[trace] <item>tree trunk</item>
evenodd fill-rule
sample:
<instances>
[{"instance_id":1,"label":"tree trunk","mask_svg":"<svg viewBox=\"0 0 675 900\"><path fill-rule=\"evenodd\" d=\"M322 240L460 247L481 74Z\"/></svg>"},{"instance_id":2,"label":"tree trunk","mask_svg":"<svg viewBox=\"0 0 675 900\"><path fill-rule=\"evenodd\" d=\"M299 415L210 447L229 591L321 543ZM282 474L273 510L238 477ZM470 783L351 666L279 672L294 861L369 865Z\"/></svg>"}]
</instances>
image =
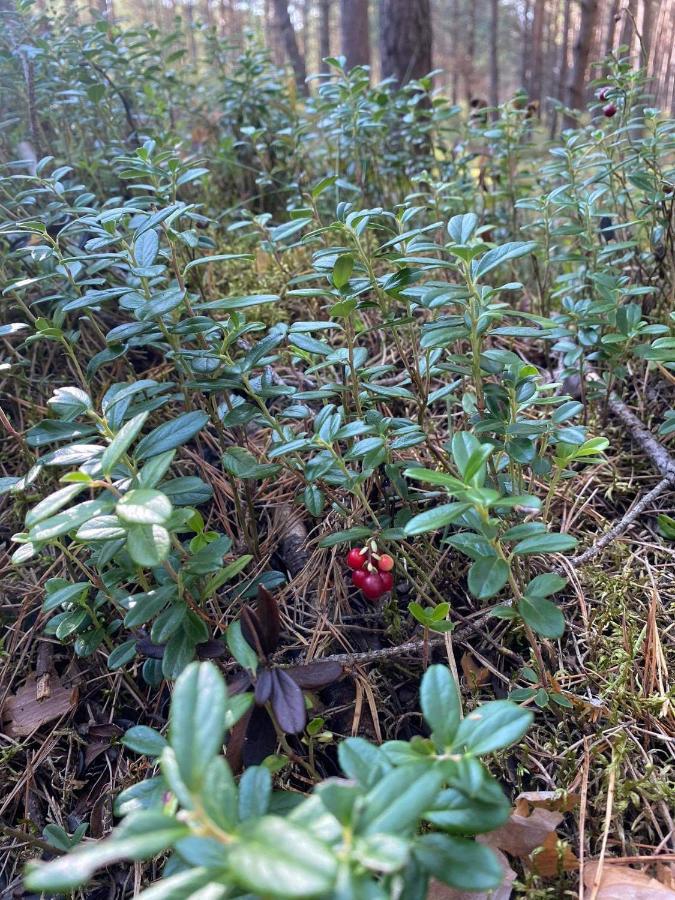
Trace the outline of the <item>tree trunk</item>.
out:
<instances>
[{"instance_id":1,"label":"tree trunk","mask_svg":"<svg viewBox=\"0 0 675 900\"><path fill-rule=\"evenodd\" d=\"M532 63L531 76L528 86L528 93L531 99L541 101L542 95L542 86L544 43L543 39L546 8L546 0L536 0L534 10L532 29L531 52Z\"/></svg>"},{"instance_id":2,"label":"tree trunk","mask_svg":"<svg viewBox=\"0 0 675 900\"><path fill-rule=\"evenodd\" d=\"M635 26L634 22L637 12L637 0L629 0L629 1L623 12L623 19L619 43L628 47L627 54L632 60L633 56L633 49L635 34Z\"/></svg>"},{"instance_id":3,"label":"tree trunk","mask_svg":"<svg viewBox=\"0 0 675 900\"><path fill-rule=\"evenodd\" d=\"M346 59L346 68L350 69L359 66L370 65L370 50L368 0L340 0L341 34L341 53Z\"/></svg>"},{"instance_id":4,"label":"tree trunk","mask_svg":"<svg viewBox=\"0 0 675 900\"><path fill-rule=\"evenodd\" d=\"M574 109L582 109L584 102L584 89L590 46L592 40L598 13L598 0L581 0L581 17L578 35L574 47L574 62L568 89L568 106ZM565 119L565 127L572 127L575 123L574 118L567 115Z\"/></svg>"},{"instance_id":5,"label":"tree trunk","mask_svg":"<svg viewBox=\"0 0 675 900\"><path fill-rule=\"evenodd\" d=\"M491 0L490 37L490 93L489 102L491 107L496 108L499 104L499 67L498 63L499 43L499 0ZM492 118L496 118L497 114L495 111Z\"/></svg>"},{"instance_id":6,"label":"tree trunk","mask_svg":"<svg viewBox=\"0 0 675 900\"><path fill-rule=\"evenodd\" d=\"M569 34L571 23L571 0L564 0L564 10L563 17L562 36L556 95L561 102L564 102L569 68ZM554 138L557 128L558 111L554 110L551 121L550 138Z\"/></svg>"},{"instance_id":7,"label":"tree trunk","mask_svg":"<svg viewBox=\"0 0 675 900\"><path fill-rule=\"evenodd\" d=\"M330 39L331 33L331 0L319 0L319 44L320 70L323 74L329 71L329 67L323 60L331 55Z\"/></svg>"},{"instance_id":8,"label":"tree trunk","mask_svg":"<svg viewBox=\"0 0 675 900\"><path fill-rule=\"evenodd\" d=\"M643 0L642 42L641 47L641 65L645 70L645 72L648 76L651 70L650 62L652 51L652 47L654 19L654 8L652 0Z\"/></svg>"},{"instance_id":9,"label":"tree trunk","mask_svg":"<svg viewBox=\"0 0 675 900\"><path fill-rule=\"evenodd\" d=\"M452 102L454 106L458 103L459 95L459 68L460 46L457 24L460 20L460 0L453 0L452 13L452 20L455 24L452 34L452 54L451 58L452 62Z\"/></svg>"},{"instance_id":10,"label":"tree trunk","mask_svg":"<svg viewBox=\"0 0 675 900\"><path fill-rule=\"evenodd\" d=\"M399 86L428 74L432 68L432 38L430 0L380 0L380 47L382 74L384 78L392 77Z\"/></svg>"},{"instance_id":11,"label":"tree trunk","mask_svg":"<svg viewBox=\"0 0 675 900\"><path fill-rule=\"evenodd\" d=\"M273 0L273 5L277 27L280 34L285 52L293 70L297 87L300 92L307 94L306 74L305 61L299 49L296 35L290 18L287 0Z\"/></svg>"},{"instance_id":12,"label":"tree trunk","mask_svg":"<svg viewBox=\"0 0 675 900\"><path fill-rule=\"evenodd\" d=\"M522 51L521 58L521 88L526 89L529 82L530 62L530 28L529 24L530 6L530 0L526 0L523 13L521 40Z\"/></svg>"},{"instance_id":13,"label":"tree trunk","mask_svg":"<svg viewBox=\"0 0 675 900\"><path fill-rule=\"evenodd\" d=\"M466 46L464 60L464 71L465 97L467 106L470 106L474 91L475 48L476 16L476 6L474 0L468 0L468 13L466 35Z\"/></svg>"}]
</instances>

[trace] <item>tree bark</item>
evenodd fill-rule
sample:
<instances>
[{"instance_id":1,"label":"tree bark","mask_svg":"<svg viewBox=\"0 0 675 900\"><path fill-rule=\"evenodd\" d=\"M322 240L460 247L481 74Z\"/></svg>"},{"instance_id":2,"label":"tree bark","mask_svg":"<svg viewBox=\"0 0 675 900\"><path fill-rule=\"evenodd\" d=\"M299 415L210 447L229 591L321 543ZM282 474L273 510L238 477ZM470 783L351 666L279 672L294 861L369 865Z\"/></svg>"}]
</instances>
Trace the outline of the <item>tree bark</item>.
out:
<instances>
[{"instance_id":1,"label":"tree bark","mask_svg":"<svg viewBox=\"0 0 675 900\"><path fill-rule=\"evenodd\" d=\"M641 65L648 76L651 71L650 63L652 52L652 47L654 24L654 8L652 0L643 0L642 42L641 49Z\"/></svg>"},{"instance_id":2,"label":"tree bark","mask_svg":"<svg viewBox=\"0 0 675 900\"><path fill-rule=\"evenodd\" d=\"M558 78L556 96L562 102L564 102L568 76L569 64L569 35L571 23L571 0L564 0L564 8L560 57L558 69ZM557 129L558 111L554 109L551 122L550 136L553 140Z\"/></svg>"},{"instance_id":3,"label":"tree bark","mask_svg":"<svg viewBox=\"0 0 675 900\"><path fill-rule=\"evenodd\" d=\"M341 53L346 59L347 70L358 66L370 65L370 50L368 0L340 0L341 32Z\"/></svg>"},{"instance_id":4,"label":"tree bark","mask_svg":"<svg viewBox=\"0 0 675 900\"><path fill-rule=\"evenodd\" d=\"M428 74L432 68L432 38L430 0L380 0L380 51L383 78L392 77L398 86Z\"/></svg>"},{"instance_id":5,"label":"tree bark","mask_svg":"<svg viewBox=\"0 0 675 900\"><path fill-rule=\"evenodd\" d=\"M574 62L568 88L568 106L574 109L581 109L584 102L584 87L590 47L598 14L598 0L581 0L581 17L578 35L574 47ZM565 127L572 127L575 123L574 117L566 116L565 121Z\"/></svg>"},{"instance_id":6,"label":"tree bark","mask_svg":"<svg viewBox=\"0 0 675 900\"><path fill-rule=\"evenodd\" d=\"M329 67L323 60L331 56L330 35L331 37L331 0L319 0L319 42L320 72L325 73L329 72Z\"/></svg>"},{"instance_id":7,"label":"tree bark","mask_svg":"<svg viewBox=\"0 0 675 900\"><path fill-rule=\"evenodd\" d=\"M451 57L452 63L452 102L454 106L458 103L459 95L459 68L460 46L457 24L460 20L460 0L452 0L452 20L455 25L452 31L452 53Z\"/></svg>"},{"instance_id":8,"label":"tree bark","mask_svg":"<svg viewBox=\"0 0 675 900\"><path fill-rule=\"evenodd\" d=\"M522 52L521 57L521 88L526 89L529 82L530 62L530 27L529 23L530 9L530 0L525 0L523 15L521 39Z\"/></svg>"},{"instance_id":9,"label":"tree bark","mask_svg":"<svg viewBox=\"0 0 675 900\"><path fill-rule=\"evenodd\" d=\"M296 35L290 18L287 0L273 0L273 5L277 27L280 34L285 52L293 70L297 88L302 94L307 94L306 73L305 62L299 48Z\"/></svg>"},{"instance_id":10,"label":"tree bark","mask_svg":"<svg viewBox=\"0 0 675 900\"><path fill-rule=\"evenodd\" d=\"M499 65L498 61L499 45L499 0L491 0L490 35L490 95L489 102L491 107L496 108L499 103ZM498 116L496 112L492 116L494 117Z\"/></svg>"},{"instance_id":11,"label":"tree bark","mask_svg":"<svg viewBox=\"0 0 675 900\"><path fill-rule=\"evenodd\" d=\"M633 54L633 49L635 34L635 27L634 22L637 12L637 0L629 0L629 1L623 12L623 19L619 42L620 46L625 45L628 47L627 54L632 60Z\"/></svg>"},{"instance_id":12,"label":"tree bark","mask_svg":"<svg viewBox=\"0 0 675 900\"><path fill-rule=\"evenodd\" d=\"M466 28L464 38L464 45L463 50L460 55L462 60L462 75L464 86L464 95L467 106L469 107L474 96L475 52L476 14L476 5L474 0L467 0L464 18Z\"/></svg>"},{"instance_id":13,"label":"tree bark","mask_svg":"<svg viewBox=\"0 0 675 900\"><path fill-rule=\"evenodd\" d=\"M541 101L542 95L542 86L544 43L543 39L546 8L546 0L536 0L534 9L531 45L532 67L530 81L528 85L529 98Z\"/></svg>"}]
</instances>

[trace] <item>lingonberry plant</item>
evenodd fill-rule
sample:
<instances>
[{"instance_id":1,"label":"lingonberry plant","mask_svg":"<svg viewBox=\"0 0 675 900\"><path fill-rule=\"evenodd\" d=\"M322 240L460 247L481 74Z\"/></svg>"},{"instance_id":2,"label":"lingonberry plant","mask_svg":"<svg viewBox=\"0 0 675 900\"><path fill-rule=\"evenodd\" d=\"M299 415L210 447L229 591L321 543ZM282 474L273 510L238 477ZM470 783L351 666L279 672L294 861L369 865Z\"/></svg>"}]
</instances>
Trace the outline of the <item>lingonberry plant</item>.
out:
<instances>
[{"instance_id":1,"label":"lingonberry plant","mask_svg":"<svg viewBox=\"0 0 675 900\"><path fill-rule=\"evenodd\" d=\"M532 714L507 700L488 702L464 716L450 670L438 664L427 669L420 686L420 702L430 735L407 741L389 741L378 747L360 738L349 738L339 745L339 761L345 777L320 781L310 796L274 790L268 768L250 767L237 783L221 750L226 733L250 710L252 694L229 695L221 675L211 663L192 664L182 673L175 685L167 737L144 725L128 730L122 742L131 750L150 757L160 767L157 776L126 789L117 799L117 811L125 818L108 840L83 846L59 860L30 870L25 879L30 891L68 891L86 883L99 868L124 859L141 860L170 851L162 879L141 893L143 898L187 896L205 890L216 897L245 892L280 898L361 896L425 898L430 877L464 891L487 891L499 885L503 872L493 850L471 838L502 825L511 809L497 781L488 773L479 758L520 740L532 721Z\"/></svg>"},{"instance_id":2,"label":"lingonberry plant","mask_svg":"<svg viewBox=\"0 0 675 900\"><path fill-rule=\"evenodd\" d=\"M664 792L634 846L666 845L672 796L619 741L604 763L605 743L588 747L588 722L639 723L639 752L668 718L666 643L659 635L660 598L668 588L661 541L674 539L674 520L658 504L672 485L673 465L665 446L675 432L671 387L675 365L675 123L649 100L644 74L619 52L601 62L584 113L557 106L565 126L548 141L523 90L496 108L454 105L427 76L400 87L330 57L303 98L251 34L237 48L206 23L189 50L180 35L100 21L46 20L38 4L22 3L0 38L0 84L7 109L0 130L0 389L2 530L12 549L0 561L9 627L0 662L26 683L7 700L8 766L33 775L32 733L15 720L34 679L55 679L53 702L33 701L39 712L57 706L69 674L87 684L75 713L78 743L99 736L71 772L72 746L63 755L66 812L50 801L35 847L76 853L29 874L31 890L71 890L111 862L170 855L147 897L223 896L424 897L431 877L463 891L493 889L501 873L488 847L470 838L503 824L511 804L477 757L524 739L520 748L491 761L510 794L586 779L587 823L606 814L602 785L625 765L634 789L613 808ZM88 841L108 828L83 794L87 767L110 762L123 820L108 842ZM566 848L558 844L555 889L518 863L524 891L568 889ZM32 782L9 794L8 804L40 804ZM531 713L494 696L506 696L538 712L535 738L523 738ZM639 499L651 463L664 477ZM476 695L463 718L457 686ZM70 720L63 717L52 738L64 742ZM627 546L646 535L642 554ZM420 680L423 720L414 705ZM174 692L166 737L165 706Z\"/></svg>"}]
</instances>

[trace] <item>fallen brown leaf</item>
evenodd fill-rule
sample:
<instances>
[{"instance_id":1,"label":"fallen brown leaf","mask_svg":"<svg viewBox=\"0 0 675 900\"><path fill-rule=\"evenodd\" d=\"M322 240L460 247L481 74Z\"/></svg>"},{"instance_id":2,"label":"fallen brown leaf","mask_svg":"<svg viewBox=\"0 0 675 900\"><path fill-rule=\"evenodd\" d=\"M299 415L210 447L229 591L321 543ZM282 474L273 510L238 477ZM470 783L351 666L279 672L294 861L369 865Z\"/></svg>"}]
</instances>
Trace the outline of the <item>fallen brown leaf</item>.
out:
<instances>
[{"instance_id":1,"label":"fallen brown leaf","mask_svg":"<svg viewBox=\"0 0 675 900\"><path fill-rule=\"evenodd\" d=\"M675 900L675 891L642 871L622 865L614 865L606 859L601 872L599 882L599 888L595 896L595 900ZM593 890L599 865L597 862L588 862L584 869L584 885L589 892Z\"/></svg>"},{"instance_id":2,"label":"fallen brown leaf","mask_svg":"<svg viewBox=\"0 0 675 900\"><path fill-rule=\"evenodd\" d=\"M20 737L29 735L46 723L58 718L69 712L76 706L78 698L78 688L73 685L64 685L56 675L51 675L49 695L43 699L38 699L38 684L35 676L31 675L19 690L8 698L3 709L2 718L6 722L5 729L6 734L11 737Z\"/></svg>"},{"instance_id":3,"label":"fallen brown leaf","mask_svg":"<svg viewBox=\"0 0 675 900\"><path fill-rule=\"evenodd\" d=\"M472 654L466 651L461 658L460 664L465 678L468 684L473 687L483 685L488 681L490 673L486 667L482 667L477 664Z\"/></svg>"},{"instance_id":4,"label":"fallen brown leaf","mask_svg":"<svg viewBox=\"0 0 675 900\"><path fill-rule=\"evenodd\" d=\"M553 792L526 792L517 797L515 808L506 824L478 839L494 848L523 860L529 869L544 877L555 875L561 868L565 870L575 868L579 862L569 847L559 848L556 829L563 819L561 809L567 810L576 804L575 794L560 798Z\"/></svg>"}]
</instances>

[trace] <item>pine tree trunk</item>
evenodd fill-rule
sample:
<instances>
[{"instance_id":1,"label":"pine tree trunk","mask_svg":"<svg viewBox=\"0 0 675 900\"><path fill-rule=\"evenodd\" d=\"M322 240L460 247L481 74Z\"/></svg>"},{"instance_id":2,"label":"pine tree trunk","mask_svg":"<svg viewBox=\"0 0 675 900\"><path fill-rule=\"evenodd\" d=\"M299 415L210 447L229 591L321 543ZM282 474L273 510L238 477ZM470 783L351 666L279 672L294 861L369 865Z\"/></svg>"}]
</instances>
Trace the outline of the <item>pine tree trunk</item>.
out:
<instances>
[{"instance_id":1,"label":"pine tree trunk","mask_svg":"<svg viewBox=\"0 0 675 900\"><path fill-rule=\"evenodd\" d=\"M543 60L544 44L543 38L546 7L546 0L536 0L534 10L531 46L532 65L531 76L528 86L528 93L531 99L542 101L542 91Z\"/></svg>"},{"instance_id":2,"label":"pine tree trunk","mask_svg":"<svg viewBox=\"0 0 675 900\"><path fill-rule=\"evenodd\" d=\"M306 74L305 61L299 49L296 35L290 18L287 0L273 0L273 5L277 27L279 31L285 52L293 70L297 87L301 93L307 94Z\"/></svg>"},{"instance_id":3,"label":"pine tree trunk","mask_svg":"<svg viewBox=\"0 0 675 900\"><path fill-rule=\"evenodd\" d=\"M496 108L499 103L499 67L498 63L499 43L499 0L491 0L490 35L490 92L489 103L491 107ZM492 117L496 117L496 112Z\"/></svg>"},{"instance_id":4,"label":"pine tree trunk","mask_svg":"<svg viewBox=\"0 0 675 900\"><path fill-rule=\"evenodd\" d=\"M466 37L466 47L464 59L464 72L465 98L468 106L473 98L474 86L475 48L476 14L476 6L473 0L468 0L468 7Z\"/></svg>"},{"instance_id":5,"label":"pine tree trunk","mask_svg":"<svg viewBox=\"0 0 675 900\"><path fill-rule=\"evenodd\" d=\"M648 75L651 71L650 63L652 52L652 47L654 24L654 9L653 0L643 0L642 42L641 51L641 65Z\"/></svg>"},{"instance_id":6,"label":"pine tree trunk","mask_svg":"<svg viewBox=\"0 0 675 900\"><path fill-rule=\"evenodd\" d=\"M530 28L529 24L530 6L530 0L526 0L523 13L521 40L522 51L521 56L521 74L520 72L521 87L526 89L529 82L530 60Z\"/></svg>"},{"instance_id":7,"label":"pine tree trunk","mask_svg":"<svg viewBox=\"0 0 675 900\"><path fill-rule=\"evenodd\" d=\"M456 25L460 20L460 0L453 0L452 13L452 20L455 24L452 34L452 46L453 50L452 55L452 102L454 106L458 103L459 95L459 67L460 47L458 30Z\"/></svg>"},{"instance_id":8,"label":"pine tree trunk","mask_svg":"<svg viewBox=\"0 0 675 900\"><path fill-rule=\"evenodd\" d=\"M562 35L558 73L556 96L561 102L564 102L569 68L569 35L571 24L571 0L564 0L564 9L563 16ZM553 140L557 129L558 111L554 110L551 121L550 136Z\"/></svg>"},{"instance_id":9,"label":"pine tree trunk","mask_svg":"<svg viewBox=\"0 0 675 900\"><path fill-rule=\"evenodd\" d=\"M341 34L341 53L346 59L347 70L357 66L370 65L370 50L368 0L340 0Z\"/></svg>"},{"instance_id":10,"label":"pine tree trunk","mask_svg":"<svg viewBox=\"0 0 675 900\"><path fill-rule=\"evenodd\" d=\"M627 55L633 59L633 49L635 34L635 29L634 20L637 13L637 0L629 0L629 1L623 12L623 19L619 42L620 46L625 44L628 48Z\"/></svg>"},{"instance_id":11,"label":"pine tree trunk","mask_svg":"<svg viewBox=\"0 0 675 900\"><path fill-rule=\"evenodd\" d=\"M331 44L330 40L331 32L331 0L319 0L319 43L320 71L324 73L329 72L329 66L323 62L324 59L331 56Z\"/></svg>"},{"instance_id":12,"label":"pine tree trunk","mask_svg":"<svg viewBox=\"0 0 675 900\"><path fill-rule=\"evenodd\" d=\"M598 11L598 0L581 0L581 17L578 35L574 47L574 61L568 88L568 101L567 105L573 109L581 109L584 104L584 88L590 48L597 19ZM575 124L574 118L567 116L565 120L565 127L571 127Z\"/></svg>"},{"instance_id":13,"label":"pine tree trunk","mask_svg":"<svg viewBox=\"0 0 675 900\"><path fill-rule=\"evenodd\" d=\"M428 74L432 68L432 40L430 0L380 0L380 47L382 74L384 78L391 77L400 85Z\"/></svg>"}]
</instances>

